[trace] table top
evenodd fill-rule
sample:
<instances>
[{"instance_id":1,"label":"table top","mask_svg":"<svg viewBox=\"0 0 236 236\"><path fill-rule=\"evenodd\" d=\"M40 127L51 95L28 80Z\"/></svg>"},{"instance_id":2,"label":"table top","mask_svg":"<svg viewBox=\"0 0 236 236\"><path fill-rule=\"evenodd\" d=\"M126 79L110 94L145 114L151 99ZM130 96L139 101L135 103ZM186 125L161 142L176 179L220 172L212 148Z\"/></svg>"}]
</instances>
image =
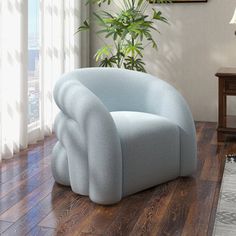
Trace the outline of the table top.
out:
<instances>
[{"instance_id":1,"label":"table top","mask_svg":"<svg viewBox=\"0 0 236 236\"><path fill-rule=\"evenodd\" d=\"M235 77L236 80L236 66L235 68L231 67L223 67L219 69L215 75L218 77L233 77L231 78Z\"/></svg>"}]
</instances>

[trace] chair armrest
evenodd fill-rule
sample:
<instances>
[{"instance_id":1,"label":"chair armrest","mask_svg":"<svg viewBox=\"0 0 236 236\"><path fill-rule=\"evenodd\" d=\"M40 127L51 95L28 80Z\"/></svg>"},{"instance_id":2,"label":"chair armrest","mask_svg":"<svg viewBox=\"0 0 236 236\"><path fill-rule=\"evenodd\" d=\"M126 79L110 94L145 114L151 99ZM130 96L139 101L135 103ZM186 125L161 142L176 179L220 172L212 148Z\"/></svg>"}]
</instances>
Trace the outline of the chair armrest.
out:
<instances>
[{"instance_id":1,"label":"chair armrest","mask_svg":"<svg viewBox=\"0 0 236 236\"><path fill-rule=\"evenodd\" d=\"M98 98L75 78L69 74L69 75L63 76L57 83L54 90L54 98L56 103L65 115L76 122L80 128L78 132L85 137L85 148L88 154L89 196L93 202L104 204L111 204L119 201L122 196L122 160L120 140L113 120L110 114ZM74 169L74 163L78 157L74 157L68 156L68 160L69 170ZM73 177L71 173L74 171L70 171L70 180Z\"/></svg>"},{"instance_id":2,"label":"chair armrest","mask_svg":"<svg viewBox=\"0 0 236 236\"><path fill-rule=\"evenodd\" d=\"M181 155L180 175L183 176L191 175L196 169L197 163L197 153L196 134L195 125L193 119L192 114L185 100L179 92L173 87L167 83L159 79L155 79L150 85L150 93L148 101L149 105L149 110L153 113L165 117L170 120L174 123L178 125L180 129L180 140L181 150L180 157ZM158 105L156 105L154 101L158 101Z\"/></svg>"}]
</instances>

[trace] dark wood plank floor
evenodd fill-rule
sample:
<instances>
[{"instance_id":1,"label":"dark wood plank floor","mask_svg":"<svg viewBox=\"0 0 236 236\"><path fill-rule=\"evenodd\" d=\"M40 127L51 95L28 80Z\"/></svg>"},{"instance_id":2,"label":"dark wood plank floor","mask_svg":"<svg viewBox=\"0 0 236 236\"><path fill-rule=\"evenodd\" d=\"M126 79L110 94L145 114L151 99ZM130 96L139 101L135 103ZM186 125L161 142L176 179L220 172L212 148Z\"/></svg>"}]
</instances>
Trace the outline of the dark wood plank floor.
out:
<instances>
[{"instance_id":1,"label":"dark wood plank floor","mask_svg":"<svg viewBox=\"0 0 236 236\"><path fill-rule=\"evenodd\" d=\"M74 194L69 188L55 184L50 169L50 158L52 148L56 141L55 137L50 137L20 153L13 158L2 162L0 176L0 234L13 236L30 235L128 235L136 236L141 235L165 235L176 236L180 235L191 236L197 235L202 236L212 234L214 220L224 166L224 156L228 153L236 152L236 140L227 140L218 144L216 138L215 123L196 122L198 145L198 168L196 174L190 178L181 178L123 199L120 203L109 207L100 206L90 202L88 198Z\"/></svg>"}]
</instances>

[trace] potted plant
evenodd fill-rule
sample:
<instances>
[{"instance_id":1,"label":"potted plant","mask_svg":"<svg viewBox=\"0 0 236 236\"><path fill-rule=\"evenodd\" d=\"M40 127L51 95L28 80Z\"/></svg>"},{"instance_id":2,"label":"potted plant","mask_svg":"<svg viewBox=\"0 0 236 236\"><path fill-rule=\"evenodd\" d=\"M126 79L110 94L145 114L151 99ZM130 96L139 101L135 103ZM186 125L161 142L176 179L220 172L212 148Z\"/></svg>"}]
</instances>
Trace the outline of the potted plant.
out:
<instances>
[{"instance_id":1,"label":"potted plant","mask_svg":"<svg viewBox=\"0 0 236 236\"><path fill-rule=\"evenodd\" d=\"M93 22L100 26L98 31L95 32L98 34L103 34L105 38L111 38L112 44L104 42L103 46L96 51L95 58L98 63L99 61L99 66L106 67L114 67L123 68L145 72L145 64L143 60L144 50L147 46L151 46L155 49L157 49L157 43L153 37L153 32L159 32L154 23L157 21L168 23L167 19L163 17L161 11L157 11L153 7L151 15L147 13L151 1L143 0L88 0L87 3L96 4L100 9L92 13L92 18L85 20L82 25L78 28L77 32L81 32L90 29L91 22ZM105 4L114 4L114 9L118 9L114 12L109 12L100 8ZM154 2L162 3L171 2L168 0L157 0Z\"/></svg>"}]
</instances>

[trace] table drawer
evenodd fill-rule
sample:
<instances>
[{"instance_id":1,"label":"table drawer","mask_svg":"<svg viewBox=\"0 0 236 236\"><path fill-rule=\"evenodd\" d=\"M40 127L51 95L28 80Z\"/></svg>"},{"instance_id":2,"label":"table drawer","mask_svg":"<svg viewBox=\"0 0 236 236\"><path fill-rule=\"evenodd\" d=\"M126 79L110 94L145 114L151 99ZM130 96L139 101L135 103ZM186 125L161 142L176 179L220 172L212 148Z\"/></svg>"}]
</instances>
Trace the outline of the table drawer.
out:
<instances>
[{"instance_id":1,"label":"table drawer","mask_svg":"<svg viewBox=\"0 0 236 236\"><path fill-rule=\"evenodd\" d=\"M231 93L236 93L236 80L233 80L229 79L225 81L225 92L228 93L226 92Z\"/></svg>"}]
</instances>

